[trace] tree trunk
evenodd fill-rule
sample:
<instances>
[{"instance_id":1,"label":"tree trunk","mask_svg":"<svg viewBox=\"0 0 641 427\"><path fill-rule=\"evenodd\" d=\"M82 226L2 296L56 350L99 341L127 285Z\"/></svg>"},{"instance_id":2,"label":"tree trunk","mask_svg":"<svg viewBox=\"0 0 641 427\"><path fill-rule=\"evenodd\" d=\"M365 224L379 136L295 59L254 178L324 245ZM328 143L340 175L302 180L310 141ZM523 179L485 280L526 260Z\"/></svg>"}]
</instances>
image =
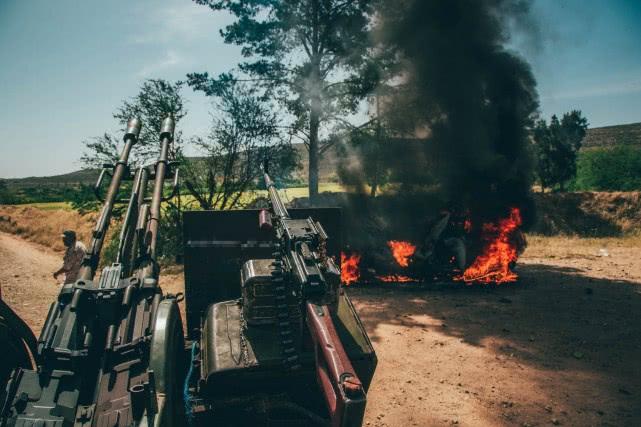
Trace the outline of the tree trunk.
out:
<instances>
[{"instance_id":1,"label":"tree trunk","mask_svg":"<svg viewBox=\"0 0 641 427\"><path fill-rule=\"evenodd\" d=\"M320 153L319 132L321 116L321 108L322 110L320 89L321 85L320 76L320 58L312 58L312 65L311 80L314 84L311 94L309 124L310 122L309 135L309 181L308 185L310 202L313 206L318 201L319 185L319 171Z\"/></svg>"},{"instance_id":2,"label":"tree trunk","mask_svg":"<svg viewBox=\"0 0 641 427\"><path fill-rule=\"evenodd\" d=\"M381 141L381 134L380 111L380 103L378 91L377 90L376 97L376 134L374 158L374 167L373 180L370 193L370 197L374 198L376 195L378 187L379 176Z\"/></svg>"},{"instance_id":3,"label":"tree trunk","mask_svg":"<svg viewBox=\"0 0 641 427\"><path fill-rule=\"evenodd\" d=\"M319 110L318 103L312 100L312 107L310 113L309 163L309 167L308 184L310 203L314 204L318 201L319 185L319 158L320 154L319 149Z\"/></svg>"},{"instance_id":4,"label":"tree trunk","mask_svg":"<svg viewBox=\"0 0 641 427\"><path fill-rule=\"evenodd\" d=\"M308 184L310 204L314 205L318 202L319 172L320 151L319 142L319 131L322 105L321 100L321 59L319 33L320 24L319 15L319 0L312 0L312 29L311 52L310 62L311 68L310 80L312 85L310 97L310 109L309 150L309 180Z\"/></svg>"}]
</instances>

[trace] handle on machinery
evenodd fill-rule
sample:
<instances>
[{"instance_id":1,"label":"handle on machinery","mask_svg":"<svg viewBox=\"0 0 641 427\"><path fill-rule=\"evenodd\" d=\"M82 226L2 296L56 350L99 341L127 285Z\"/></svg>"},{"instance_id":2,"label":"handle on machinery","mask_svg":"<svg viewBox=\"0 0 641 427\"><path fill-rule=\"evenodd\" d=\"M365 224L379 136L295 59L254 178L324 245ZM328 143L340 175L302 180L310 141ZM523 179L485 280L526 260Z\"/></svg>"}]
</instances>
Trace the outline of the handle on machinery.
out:
<instances>
[{"instance_id":1,"label":"handle on machinery","mask_svg":"<svg viewBox=\"0 0 641 427\"><path fill-rule=\"evenodd\" d=\"M315 349L317 377L326 400L332 427L361 426L366 404L366 395L362 384L347 355L332 321L330 311L326 305L317 305L313 303L307 303L306 309L307 313L307 319Z\"/></svg>"}]
</instances>

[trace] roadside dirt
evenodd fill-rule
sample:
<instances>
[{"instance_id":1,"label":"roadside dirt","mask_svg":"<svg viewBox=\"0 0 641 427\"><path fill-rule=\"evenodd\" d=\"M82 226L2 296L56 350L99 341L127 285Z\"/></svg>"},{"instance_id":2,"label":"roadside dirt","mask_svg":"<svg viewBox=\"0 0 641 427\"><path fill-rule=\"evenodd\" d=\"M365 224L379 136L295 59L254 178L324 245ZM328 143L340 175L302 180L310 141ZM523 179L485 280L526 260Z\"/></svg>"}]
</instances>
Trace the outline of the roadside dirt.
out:
<instances>
[{"instance_id":1,"label":"roadside dirt","mask_svg":"<svg viewBox=\"0 0 641 427\"><path fill-rule=\"evenodd\" d=\"M58 294L59 290L59 285L52 275L62 264L62 256L45 247L23 240L12 235L0 232L0 283L3 300L24 320L30 325L37 337L43 325L50 306Z\"/></svg>"},{"instance_id":2,"label":"roadside dirt","mask_svg":"<svg viewBox=\"0 0 641 427\"><path fill-rule=\"evenodd\" d=\"M641 422L641 269L639 240L534 238L519 265L520 283L491 288L456 286L415 289L395 287L354 287L349 290L376 349L379 363L369 394L365 426L531 426L554 425L587 426L639 426ZM50 274L58 267L61 255L10 235L0 233L0 281L3 297L38 333L58 289ZM179 292L183 286L180 274L163 275L162 285L167 292Z\"/></svg>"}]
</instances>

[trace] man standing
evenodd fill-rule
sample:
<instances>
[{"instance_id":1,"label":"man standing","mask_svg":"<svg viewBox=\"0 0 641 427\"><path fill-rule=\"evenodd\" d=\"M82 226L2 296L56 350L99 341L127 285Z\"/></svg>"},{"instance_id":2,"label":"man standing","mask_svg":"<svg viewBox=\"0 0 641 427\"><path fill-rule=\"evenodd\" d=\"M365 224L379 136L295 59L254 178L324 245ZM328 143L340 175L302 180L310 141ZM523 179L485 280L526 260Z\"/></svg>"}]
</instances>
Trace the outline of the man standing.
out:
<instances>
[{"instance_id":1,"label":"man standing","mask_svg":"<svg viewBox=\"0 0 641 427\"><path fill-rule=\"evenodd\" d=\"M63 244L67 247L63 260L63 264L61 268L52 274L55 280L61 273L65 273L65 277L64 284L74 283L77 279L78 274L84 257L86 253L86 248L83 243L77 240L75 231L71 230L65 230L62 235Z\"/></svg>"}]
</instances>

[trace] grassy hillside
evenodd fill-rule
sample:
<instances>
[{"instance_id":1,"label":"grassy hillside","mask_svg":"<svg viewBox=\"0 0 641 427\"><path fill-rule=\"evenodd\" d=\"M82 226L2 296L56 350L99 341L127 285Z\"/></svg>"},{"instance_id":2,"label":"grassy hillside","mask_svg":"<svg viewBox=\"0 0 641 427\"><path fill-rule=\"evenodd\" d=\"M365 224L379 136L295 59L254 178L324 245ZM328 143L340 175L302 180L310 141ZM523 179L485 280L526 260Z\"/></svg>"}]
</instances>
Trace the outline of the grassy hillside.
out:
<instances>
[{"instance_id":1,"label":"grassy hillside","mask_svg":"<svg viewBox=\"0 0 641 427\"><path fill-rule=\"evenodd\" d=\"M634 145L641 146L641 123L634 123L630 124L610 126L589 129L583 142L583 148L587 149L604 148L611 147L615 145Z\"/></svg>"},{"instance_id":2,"label":"grassy hillside","mask_svg":"<svg viewBox=\"0 0 641 427\"><path fill-rule=\"evenodd\" d=\"M80 184L94 184L99 174L99 170L88 170L80 170L65 174L42 177L32 177L9 179L4 179L7 187L13 190L20 190L28 188L47 187L61 187L76 186Z\"/></svg>"}]
</instances>

